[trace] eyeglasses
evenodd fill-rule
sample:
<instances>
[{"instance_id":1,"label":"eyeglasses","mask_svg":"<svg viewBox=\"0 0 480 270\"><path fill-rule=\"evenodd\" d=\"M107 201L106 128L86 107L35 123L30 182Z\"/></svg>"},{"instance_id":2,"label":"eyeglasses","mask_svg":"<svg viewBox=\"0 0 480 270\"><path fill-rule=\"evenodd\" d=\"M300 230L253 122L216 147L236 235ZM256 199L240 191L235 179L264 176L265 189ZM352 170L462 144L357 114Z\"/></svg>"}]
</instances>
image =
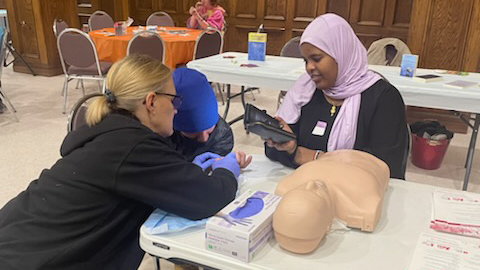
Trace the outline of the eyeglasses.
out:
<instances>
[{"instance_id":1,"label":"eyeglasses","mask_svg":"<svg viewBox=\"0 0 480 270\"><path fill-rule=\"evenodd\" d=\"M165 93L163 93L153 92L157 95L163 95L171 97L173 97L173 99L171 99L171 102L175 109L177 110L181 107L182 101L182 97L177 95ZM142 103L144 104L147 102L145 101Z\"/></svg>"}]
</instances>

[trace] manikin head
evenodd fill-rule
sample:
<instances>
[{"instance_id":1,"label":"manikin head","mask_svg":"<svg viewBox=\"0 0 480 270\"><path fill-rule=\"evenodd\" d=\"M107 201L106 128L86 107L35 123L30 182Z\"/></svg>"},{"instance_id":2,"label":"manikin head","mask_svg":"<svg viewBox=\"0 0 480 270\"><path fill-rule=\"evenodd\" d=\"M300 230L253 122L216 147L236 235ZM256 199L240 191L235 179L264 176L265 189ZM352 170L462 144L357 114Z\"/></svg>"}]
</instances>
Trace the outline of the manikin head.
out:
<instances>
[{"instance_id":1,"label":"manikin head","mask_svg":"<svg viewBox=\"0 0 480 270\"><path fill-rule=\"evenodd\" d=\"M291 190L285 194L277 207L273 217L273 227L276 240L282 248L295 253L308 253L315 249L329 230L334 216L334 206L327 187L323 181L319 180L312 180L303 185Z\"/></svg>"}]
</instances>

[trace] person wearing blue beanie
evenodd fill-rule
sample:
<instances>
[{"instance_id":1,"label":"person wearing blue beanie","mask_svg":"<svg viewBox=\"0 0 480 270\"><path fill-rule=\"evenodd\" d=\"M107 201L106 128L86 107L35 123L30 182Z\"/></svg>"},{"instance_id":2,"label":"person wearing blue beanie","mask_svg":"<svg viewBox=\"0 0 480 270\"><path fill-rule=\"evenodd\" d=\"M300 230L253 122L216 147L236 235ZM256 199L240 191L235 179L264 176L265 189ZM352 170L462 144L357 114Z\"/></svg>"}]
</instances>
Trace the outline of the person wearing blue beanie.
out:
<instances>
[{"instance_id":1,"label":"person wearing blue beanie","mask_svg":"<svg viewBox=\"0 0 480 270\"><path fill-rule=\"evenodd\" d=\"M187 68L179 68L172 72L172 76L177 94L182 97L182 104L174 118L173 125L174 133L170 138L177 151L181 152L186 159L191 161L198 155L207 152L211 152L219 155L224 156L231 152L233 148L234 140L233 133L230 127L218 113L218 104L213 90L205 75L195 70Z\"/></svg>"}]
</instances>

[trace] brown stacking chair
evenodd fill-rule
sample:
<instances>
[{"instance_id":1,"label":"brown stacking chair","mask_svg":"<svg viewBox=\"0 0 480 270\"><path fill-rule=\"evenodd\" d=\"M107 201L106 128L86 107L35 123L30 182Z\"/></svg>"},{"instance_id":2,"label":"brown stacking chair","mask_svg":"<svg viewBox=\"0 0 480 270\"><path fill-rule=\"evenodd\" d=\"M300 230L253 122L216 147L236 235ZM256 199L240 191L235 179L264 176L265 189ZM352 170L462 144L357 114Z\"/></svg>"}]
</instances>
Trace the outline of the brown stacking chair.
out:
<instances>
[{"instance_id":1,"label":"brown stacking chair","mask_svg":"<svg viewBox=\"0 0 480 270\"><path fill-rule=\"evenodd\" d=\"M174 27L175 25L173 20L169 14L165 12L161 11L160 11L152 13L146 20L146 25L154 25L166 27Z\"/></svg>"},{"instance_id":2,"label":"brown stacking chair","mask_svg":"<svg viewBox=\"0 0 480 270\"><path fill-rule=\"evenodd\" d=\"M64 94L64 102L63 113L66 113L66 107L68 87L68 82L74 79L91 80L95 80L99 83L99 87L103 89L105 83L104 78L112 64L111 62L104 62L99 61L95 46L93 42L87 34L77 29L71 28L67 28L59 34L57 41L57 45L63 70L65 75L63 90ZM100 87L100 82L103 82L103 87Z\"/></svg>"},{"instance_id":3,"label":"brown stacking chair","mask_svg":"<svg viewBox=\"0 0 480 270\"><path fill-rule=\"evenodd\" d=\"M55 37L59 37L57 36L65 29L69 27L67 23L61 19L55 19L53 25L53 30Z\"/></svg>"},{"instance_id":4,"label":"brown stacking chair","mask_svg":"<svg viewBox=\"0 0 480 270\"><path fill-rule=\"evenodd\" d=\"M214 28L208 28L202 32L197 38L195 44L193 59L194 60L203 58L222 53L224 40L223 39L223 34L218 30ZM220 84L217 82L217 90L222 100L222 105L225 103Z\"/></svg>"},{"instance_id":5,"label":"brown stacking chair","mask_svg":"<svg viewBox=\"0 0 480 270\"><path fill-rule=\"evenodd\" d=\"M102 94L98 93L94 93L92 94L86 95L79 99L75 104L70 112L69 117L68 115L67 131L69 132L73 131L86 124L86 112L89 105L96 97L102 96Z\"/></svg>"},{"instance_id":6,"label":"brown stacking chair","mask_svg":"<svg viewBox=\"0 0 480 270\"><path fill-rule=\"evenodd\" d=\"M165 45L163 39L155 32L146 30L138 33L133 36L130 40L127 47L127 55L134 54L134 53L139 54L145 54L150 56L163 62L165 58Z\"/></svg>"},{"instance_id":7,"label":"brown stacking chair","mask_svg":"<svg viewBox=\"0 0 480 270\"><path fill-rule=\"evenodd\" d=\"M96 10L91 16L88 21L89 31L91 31L106 28L113 28L114 26L114 22L110 15L103 11L99 10Z\"/></svg>"},{"instance_id":8,"label":"brown stacking chair","mask_svg":"<svg viewBox=\"0 0 480 270\"><path fill-rule=\"evenodd\" d=\"M299 45L300 47L300 37L298 36L289 40L282 48L280 54L280 56L285 57L302 58L302 54L301 56ZM277 104L277 109L281 104L287 92L282 90L279 94Z\"/></svg>"},{"instance_id":9,"label":"brown stacking chair","mask_svg":"<svg viewBox=\"0 0 480 270\"><path fill-rule=\"evenodd\" d=\"M67 23L61 19L55 19L53 25L53 31L56 38L57 38L60 33L65 29L69 27ZM84 89L84 85L82 80L81 79L77 81L76 89L78 89L81 83L82 89ZM63 96L63 92L62 90L62 94Z\"/></svg>"},{"instance_id":10,"label":"brown stacking chair","mask_svg":"<svg viewBox=\"0 0 480 270\"><path fill-rule=\"evenodd\" d=\"M223 36L220 31L214 28L208 28L202 32L197 38L195 44L193 60L199 59L215 55L221 53L223 48Z\"/></svg>"}]
</instances>

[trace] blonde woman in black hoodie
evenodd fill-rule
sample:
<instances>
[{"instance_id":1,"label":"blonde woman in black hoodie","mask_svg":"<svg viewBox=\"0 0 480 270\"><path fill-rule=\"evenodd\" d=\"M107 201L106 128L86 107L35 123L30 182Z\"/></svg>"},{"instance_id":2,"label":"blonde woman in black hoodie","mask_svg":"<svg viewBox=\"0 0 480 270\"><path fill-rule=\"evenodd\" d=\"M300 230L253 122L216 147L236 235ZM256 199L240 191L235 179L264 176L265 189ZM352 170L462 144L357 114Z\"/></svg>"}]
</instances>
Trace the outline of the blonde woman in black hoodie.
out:
<instances>
[{"instance_id":1,"label":"blonde woman in black hoodie","mask_svg":"<svg viewBox=\"0 0 480 270\"><path fill-rule=\"evenodd\" d=\"M216 162L207 153L191 162L186 161L179 153L172 149L166 137L172 134L172 119L181 100L176 94L169 69L156 60L145 56L131 55L113 65L107 76L107 89L104 96L98 98L89 107L87 113L88 126L67 134L61 149L62 157L49 169L44 170L38 179L0 210L0 269L137 269L144 254L138 245L139 228L155 207L189 219L202 219L213 215L231 201L235 196L239 166L233 153ZM213 171L209 177L202 169L211 166Z\"/></svg>"}]
</instances>

